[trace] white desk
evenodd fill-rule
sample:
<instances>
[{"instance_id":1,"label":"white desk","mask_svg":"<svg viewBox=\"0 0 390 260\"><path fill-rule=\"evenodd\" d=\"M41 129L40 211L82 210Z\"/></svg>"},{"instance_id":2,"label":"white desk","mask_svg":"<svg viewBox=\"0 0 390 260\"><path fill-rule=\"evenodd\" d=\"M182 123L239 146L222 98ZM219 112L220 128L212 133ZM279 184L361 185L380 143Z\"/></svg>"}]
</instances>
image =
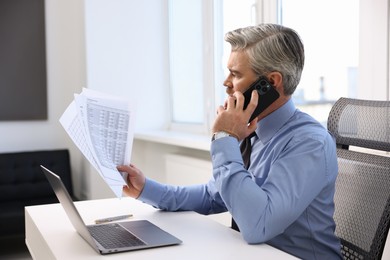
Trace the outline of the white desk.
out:
<instances>
[{"instance_id":1,"label":"white desk","mask_svg":"<svg viewBox=\"0 0 390 260\"><path fill-rule=\"evenodd\" d=\"M162 212L131 198L115 199L96 200L76 202L76 206L87 225L94 224L95 219L132 213L134 215L133 219L146 219L174 235L184 242L180 245L165 247L101 256L88 245L72 226L60 204L54 204L25 207L26 232L26 243L33 258L41 260L50 259L121 259L216 259L295 259L290 255L265 244L255 245L249 245L244 241L239 233L206 217L193 212Z\"/></svg>"}]
</instances>

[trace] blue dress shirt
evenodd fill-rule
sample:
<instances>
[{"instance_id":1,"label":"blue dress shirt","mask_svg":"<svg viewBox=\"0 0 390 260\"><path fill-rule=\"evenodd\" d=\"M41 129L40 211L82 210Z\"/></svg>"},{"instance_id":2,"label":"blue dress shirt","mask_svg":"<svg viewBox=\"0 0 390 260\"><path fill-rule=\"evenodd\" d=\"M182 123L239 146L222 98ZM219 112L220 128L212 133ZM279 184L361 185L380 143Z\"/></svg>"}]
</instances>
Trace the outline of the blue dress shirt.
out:
<instances>
[{"instance_id":1,"label":"blue dress shirt","mask_svg":"<svg viewBox=\"0 0 390 260\"><path fill-rule=\"evenodd\" d=\"M169 211L192 210L202 214L210 214L223 212L227 210L231 213L239 227L243 237L249 244L266 243L303 259L341 259L340 248L340 241L334 233L335 223L333 219L335 183L338 171L335 142L324 127L310 116L296 109L293 103L290 99L286 104L257 123L256 136L252 138L251 165L247 171L244 167L238 141L233 137L220 138L211 143L211 155L213 167L213 176L209 182L203 185L181 186L166 185L147 179L139 199L158 208Z\"/></svg>"}]
</instances>

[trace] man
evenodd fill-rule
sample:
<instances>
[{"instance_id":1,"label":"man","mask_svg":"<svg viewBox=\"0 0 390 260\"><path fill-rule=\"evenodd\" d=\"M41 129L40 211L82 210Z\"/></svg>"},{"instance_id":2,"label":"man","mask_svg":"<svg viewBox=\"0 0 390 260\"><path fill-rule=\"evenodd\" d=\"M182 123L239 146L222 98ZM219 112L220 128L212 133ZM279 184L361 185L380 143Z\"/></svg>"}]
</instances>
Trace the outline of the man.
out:
<instances>
[{"instance_id":1,"label":"man","mask_svg":"<svg viewBox=\"0 0 390 260\"><path fill-rule=\"evenodd\" d=\"M334 233L335 225L333 218L334 204L335 180L338 172L336 151L334 141L325 128L311 117L295 108L291 96L299 83L304 64L304 50L302 42L296 32L280 25L272 24L262 24L237 30L227 33L225 39L232 47L227 66L230 72L224 83L228 96L225 106L219 106L212 130L214 134L211 146L211 156L213 167L213 177L207 184L188 186L172 186L161 184L147 178L133 165L117 167L119 171L128 173L128 187L123 188L126 194L164 210L172 211L190 210L205 214L209 214L230 211L244 239L250 244L267 243L302 259L341 259L340 242ZM281 96L257 117L247 123L258 102L263 102L256 91L252 92L251 100L247 108L243 109L244 97L242 93L260 76L265 76ZM241 142L253 133L249 169L244 166L239 146Z\"/></svg>"}]
</instances>

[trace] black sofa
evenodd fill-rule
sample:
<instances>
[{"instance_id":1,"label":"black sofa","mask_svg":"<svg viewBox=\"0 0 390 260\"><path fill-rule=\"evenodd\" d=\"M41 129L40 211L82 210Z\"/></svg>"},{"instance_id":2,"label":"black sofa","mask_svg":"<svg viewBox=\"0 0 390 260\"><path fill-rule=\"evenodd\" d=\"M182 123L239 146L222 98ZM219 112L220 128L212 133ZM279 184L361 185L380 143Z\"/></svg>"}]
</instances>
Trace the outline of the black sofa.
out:
<instances>
[{"instance_id":1,"label":"black sofa","mask_svg":"<svg viewBox=\"0 0 390 260\"><path fill-rule=\"evenodd\" d=\"M60 150L30 151L26 152L0 153L0 237L13 236L24 236L25 232L25 226L24 207L26 206L53 203L57 203L58 201L53 191L45 177L40 167L41 164L56 173L60 176L72 197L73 193L71 177L71 172L69 151L65 149Z\"/></svg>"}]
</instances>

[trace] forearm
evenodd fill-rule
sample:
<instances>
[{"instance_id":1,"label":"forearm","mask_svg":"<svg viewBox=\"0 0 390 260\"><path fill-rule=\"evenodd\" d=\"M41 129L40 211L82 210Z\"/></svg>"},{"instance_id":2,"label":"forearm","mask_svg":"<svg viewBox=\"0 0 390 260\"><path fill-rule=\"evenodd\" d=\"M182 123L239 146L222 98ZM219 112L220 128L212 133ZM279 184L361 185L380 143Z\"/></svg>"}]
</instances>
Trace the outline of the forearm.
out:
<instances>
[{"instance_id":1,"label":"forearm","mask_svg":"<svg viewBox=\"0 0 390 260\"><path fill-rule=\"evenodd\" d=\"M209 185L204 184L188 186L176 186L161 184L150 179L146 179L145 187L138 199L157 208L168 211L195 211L202 214L209 214L223 211L225 208L215 202L208 187Z\"/></svg>"}]
</instances>

